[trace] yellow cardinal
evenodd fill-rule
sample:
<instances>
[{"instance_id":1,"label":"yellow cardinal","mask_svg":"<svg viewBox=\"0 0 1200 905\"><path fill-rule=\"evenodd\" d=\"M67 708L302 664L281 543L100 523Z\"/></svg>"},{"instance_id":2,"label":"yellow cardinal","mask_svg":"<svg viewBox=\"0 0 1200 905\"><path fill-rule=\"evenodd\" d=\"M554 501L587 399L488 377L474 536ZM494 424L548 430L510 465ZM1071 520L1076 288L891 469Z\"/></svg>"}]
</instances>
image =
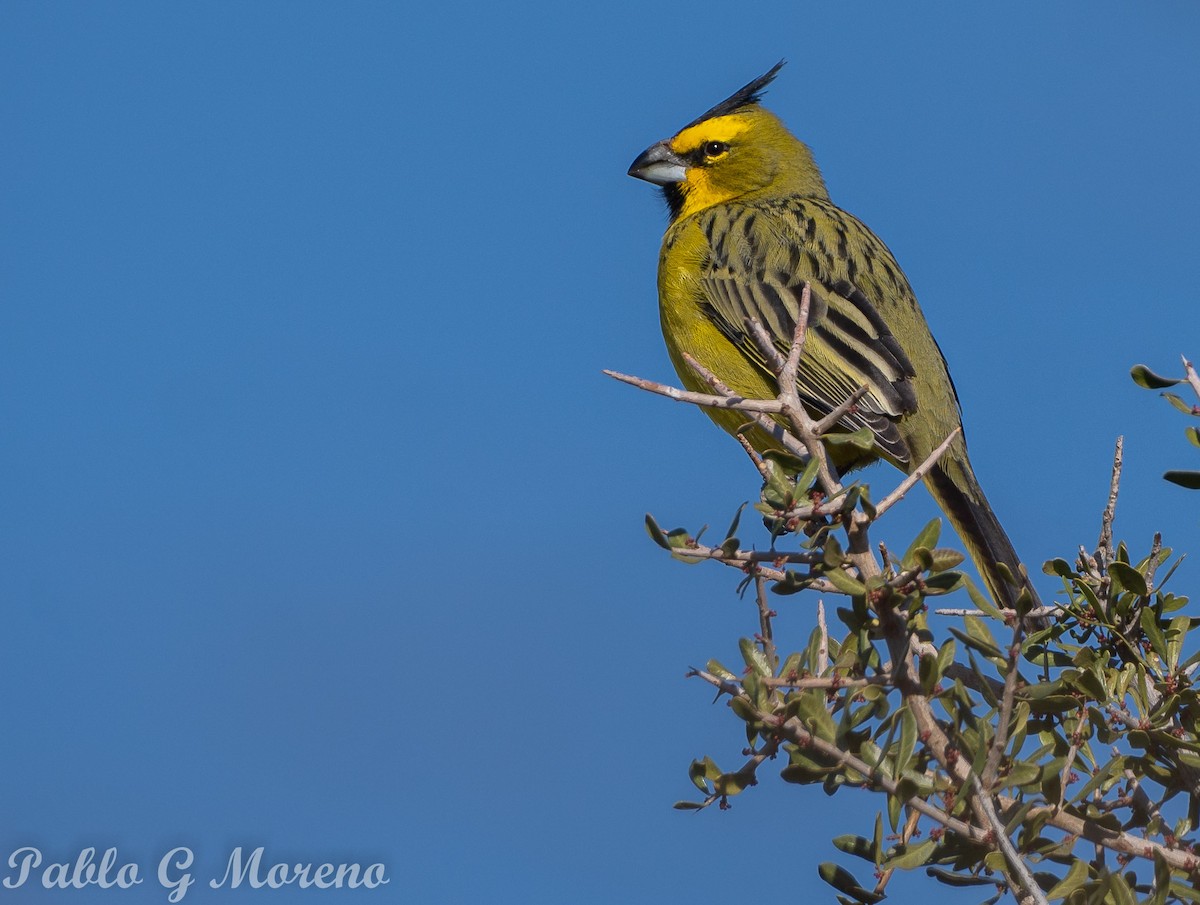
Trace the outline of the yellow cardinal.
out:
<instances>
[{"instance_id":1,"label":"yellow cardinal","mask_svg":"<svg viewBox=\"0 0 1200 905\"><path fill-rule=\"evenodd\" d=\"M672 218L662 244L658 281L661 323L670 356L686 388L703 392L711 390L683 359L688 354L746 398L775 398L774 378L746 323L752 317L765 327L784 356L791 345L804 283L811 288L809 323L798 375L798 393L813 417L823 417L864 384L868 392L837 426L848 433L868 426L875 446L866 452L840 444L832 460L841 473L881 458L910 473L961 424L959 404L947 367L906 278L887 247L861 222L832 203L809 148L792 135L777 117L759 105L761 93L782 67L782 62L668 138L648 148L633 163L628 173L662 187ZM1013 608L1019 591L1002 579L997 563L1019 576L1019 559L974 476L961 432L924 480L930 492L962 538L995 599ZM742 413L724 410L705 410L722 427L732 433L748 419ZM761 450L769 445L766 432L751 432L750 441ZM1036 606L1037 594L1025 579Z\"/></svg>"}]
</instances>

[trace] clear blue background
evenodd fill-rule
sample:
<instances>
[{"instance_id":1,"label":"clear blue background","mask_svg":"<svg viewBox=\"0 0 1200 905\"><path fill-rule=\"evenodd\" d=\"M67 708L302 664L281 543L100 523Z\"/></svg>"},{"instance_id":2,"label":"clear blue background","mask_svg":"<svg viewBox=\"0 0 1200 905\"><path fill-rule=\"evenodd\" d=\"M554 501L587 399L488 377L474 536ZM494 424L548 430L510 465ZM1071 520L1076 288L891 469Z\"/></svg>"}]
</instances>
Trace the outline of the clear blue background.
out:
<instances>
[{"instance_id":1,"label":"clear blue background","mask_svg":"<svg viewBox=\"0 0 1200 905\"><path fill-rule=\"evenodd\" d=\"M1200 357L1196 212L1200 204L1200 10L1192 3L839 4L571 3L6 3L0 11L0 534L1 858L22 844L64 861L89 844L138 863L147 882L104 901L161 902L156 860L175 844L195 849L201 883L220 872L232 846L266 846L269 861L384 861L392 883L376 893L191 891L185 901L662 903L783 894L833 901L815 875L833 834L869 830L875 798L783 786L771 771L727 813L677 814L689 759L708 753L730 768L740 763L741 725L684 669L713 657L736 662L736 639L756 626L731 570L674 564L646 539L640 521L648 509L668 525L724 524L758 485L740 450L697 412L610 382L601 367L672 379L657 325L654 272L665 212L655 190L624 175L631 158L785 56L789 61L767 100L815 150L835 200L873 225L908 271L957 381L976 470L1020 551L1033 563L1095 545L1115 435L1129 438L1117 532L1144 552L1154 531L1197 553L1198 496L1162 483L1162 470L1198 464L1178 415L1126 377L1137 360L1177 374L1179 353ZM878 526L876 538L902 547L935 510L922 491ZM815 599L781 601L781 632L798 644L809 634ZM2 901L91 902L99 894L25 887ZM934 890L921 875L893 880L893 901L914 903ZM880 495L898 476L883 469L868 475ZM1178 589L1195 588L1197 569L1185 564Z\"/></svg>"}]
</instances>

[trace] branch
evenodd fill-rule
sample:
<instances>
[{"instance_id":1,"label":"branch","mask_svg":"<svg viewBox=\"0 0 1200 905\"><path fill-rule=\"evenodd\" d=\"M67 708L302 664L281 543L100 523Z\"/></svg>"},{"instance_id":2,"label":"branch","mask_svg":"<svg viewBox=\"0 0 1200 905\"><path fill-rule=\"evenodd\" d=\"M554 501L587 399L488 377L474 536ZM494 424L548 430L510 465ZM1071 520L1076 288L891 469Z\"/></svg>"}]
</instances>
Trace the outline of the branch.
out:
<instances>
[{"instance_id":1,"label":"branch","mask_svg":"<svg viewBox=\"0 0 1200 905\"><path fill-rule=\"evenodd\" d=\"M811 303L811 285L806 281L802 288L797 319L788 356L778 375L781 393L786 400L796 402L795 408L799 411L804 410L798 396L798 368L805 341Z\"/></svg>"},{"instance_id":2,"label":"branch","mask_svg":"<svg viewBox=\"0 0 1200 905\"><path fill-rule=\"evenodd\" d=\"M785 451L801 459L806 459L812 454L809 448L800 442L784 429L782 425L762 412L749 410L745 412L752 418L750 419L784 447ZM739 404L729 404L724 407L742 410L739 403L743 400L718 377L706 368L690 355L684 352L683 357L688 366L716 391L718 395L710 398L738 400ZM781 413L784 409L784 405L779 399L771 403L778 406Z\"/></svg>"},{"instance_id":3,"label":"branch","mask_svg":"<svg viewBox=\"0 0 1200 905\"><path fill-rule=\"evenodd\" d=\"M869 390L869 385L864 384L859 387L843 402L814 424L814 429L818 435L823 436L833 428L843 416L851 411Z\"/></svg>"},{"instance_id":4,"label":"branch","mask_svg":"<svg viewBox=\"0 0 1200 905\"><path fill-rule=\"evenodd\" d=\"M1053 806L1036 806L1021 815L1025 824L1043 817L1046 824L1073 836L1083 838L1111 851L1148 859L1158 855L1173 869L1191 873L1200 868L1200 858L1190 852L1166 847L1159 843L1123 832L1104 829L1095 823ZM775 713L753 708L755 719L774 727L789 740L802 747L810 748L863 775L890 794L896 794L898 783L855 756L809 732L797 716L784 720ZM990 818L988 831L954 817L918 797L913 797L904 803L951 830L984 845L998 844L1005 834L996 832ZM918 695L905 699L911 705L922 734L930 726L934 731L930 746L940 748L941 758L934 752L940 763L950 745L928 708L928 702ZM1029 802L999 794L995 799L999 804L998 820L1008 822ZM958 778L960 787L977 781L964 757L956 756L953 769L942 766L950 776ZM989 797L976 793L984 818L988 812L997 813ZM721 679L696 671L718 687L727 686ZM741 698L753 707L752 701L743 693Z\"/></svg>"},{"instance_id":5,"label":"branch","mask_svg":"<svg viewBox=\"0 0 1200 905\"><path fill-rule=\"evenodd\" d=\"M1115 447L1108 500L1102 516L1102 526L1098 543L1098 552L1104 559L1105 566L1115 558L1113 543L1112 525L1115 514L1115 508L1117 500L1123 460L1123 436L1118 436Z\"/></svg>"},{"instance_id":6,"label":"branch","mask_svg":"<svg viewBox=\"0 0 1200 905\"><path fill-rule=\"evenodd\" d=\"M985 767L983 773L983 785L990 790L996 780L1004 751L1007 745L1009 725L1019 678L1018 658L1021 652L1024 620L1014 618L1013 637L1008 654L1007 670L996 732L990 744Z\"/></svg>"},{"instance_id":7,"label":"branch","mask_svg":"<svg viewBox=\"0 0 1200 905\"><path fill-rule=\"evenodd\" d=\"M886 497L876 507L876 519L880 516L906 495L909 490L924 477L945 452L962 430L961 426L954 429L939 446Z\"/></svg>"},{"instance_id":8,"label":"branch","mask_svg":"<svg viewBox=\"0 0 1200 905\"><path fill-rule=\"evenodd\" d=\"M826 451L820 440L815 421L808 414L798 393L798 369L804 346L811 303L811 288L806 281L802 288L798 314L787 358L781 360L772 337L757 321L749 318L749 325L757 346L775 371L779 393L778 400L782 405L782 413L788 420L796 437L805 448L807 456L818 460L818 479L823 491L831 496L843 489L829 465Z\"/></svg>"},{"instance_id":9,"label":"branch","mask_svg":"<svg viewBox=\"0 0 1200 905\"><path fill-rule=\"evenodd\" d=\"M1151 860L1156 854L1162 857L1171 868L1191 873L1200 868L1200 859L1190 852L1169 848L1159 843L1123 832L1104 829L1095 823L1076 816L1064 810L1060 811L1053 806L1034 806L1024 815L1024 822L1045 816L1047 825L1052 826L1070 835L1086 839L1112 851ZM1010 819L1026 802L1001 795L997 797L1000 804L1000 816L1005 820Z\"/></svg>"},{"instance_id":10,"label":"branch","mask_svg":"<svg viewBox=\"0 0 1200 905\"><path fill-rule=\"evenodd\" d=\"M619 381L677 401L705 407L736 410L748 413L780 414L784 407L779 400L764 400L746 399L728 391L720 395L700 393L681 389L673 386L607 369L603 369L602 373Z\"/></svg>"},{"instance_id":11,"label":"branch","mask_svg":"<svg viewBox=\"0 0 1200 905\"><path fill-rule=\"evenodd\" d=\"M817 669L819 675L823 675L828 667L829 657L829 638L823 601L819 600L817 606L817 619L820 637L817 653L818 664Z\"/></svg>"},{"instance_id":12,"label":"branch","mask_svg":"<svg viewBox=\"0 0 1200 905\"><path fill-rule=\"evenodd\" d=\"M1016 876L1025 895L1021 898L1023 903L1027 898L1038 905L1048 905L1048 901L1022 858L1015 849L997 813L990 797L984 790L978 777L972 774L971 781L974 790L973 805L977 803L982 816L991 828L994 837L1004 855L1009 868Z\"/></svg>"},{"instance_id":13,"label":"branch","mask_svg":"<svg viewBox=\"0 0 1200 905\"><path fill-rule=\"evenodd\" d=\"M933 611L939 615L964 617L968 616L985 617L993 615L978 608L938 608ZM1027 615L1031 617L1061 615L1061 607L1054 605L1045 605L1031 609ZM1005 621L1018 617L1017 611L1010 608L999 608L998 611Z\"/></svg>"},{"instance_id":14,"label":"branch","mask_svg":"<svg viewBox=\"0 0 1200 905\"><path fill-rule=\"evenodd\" d=\"M760 626L760 635L764 655L773 673L778 669L779 661L773 637L772 619L774 613L769 604L766 596L767 592L766 581L761 575L755 575L756 601L758 607Z\"/></svg>"},{"instance_id":15,"label":"branch","mask_svg":"<svg viewBox=\"0 0 1200 905\"><path fill-rule=\"evenodd\" d=\"M848 678L839 676L819 677L810 677L791 679L784 677L765 677L759 681L770 688L811 689L815 688L833 690L874 686L890 687L892 683L891 675L883 674L866 678ZM688 677L698 677L724 692L736 695L742 692L741 679L723 679L699 669L693 669L688 672Z\"/></svg>"},{"instance_id":16,"label":"branch","mask_svg":"<svg viewBox=\"0 0 1200 905\"><path fill-rule=\"evenodd\" d=\"M1187 359L1186 356L1181 356L1184 364L1186 378L1191 387L1198 397L1200 397L1200 378L1192 362Z\"/></svg>"},{"instance_id":17,"label":"branch","mask_svg":"<svg viewBox=\"0 0 1200 905\"><path fill-rule=\"evenodd\" d=\"M776 728L778 732L800 747L812 749L844 766L870 778L871 782L890 794L898 792L899 783L864 761L809 732L798 716L783 721L775 714L756 710L754 715L759 720ZM954 817L920 797L915 796L904 801L905 805L929 817L952 831L981 844L988 844L988 833L981 828Z\"/></svg>"}]
</instances>

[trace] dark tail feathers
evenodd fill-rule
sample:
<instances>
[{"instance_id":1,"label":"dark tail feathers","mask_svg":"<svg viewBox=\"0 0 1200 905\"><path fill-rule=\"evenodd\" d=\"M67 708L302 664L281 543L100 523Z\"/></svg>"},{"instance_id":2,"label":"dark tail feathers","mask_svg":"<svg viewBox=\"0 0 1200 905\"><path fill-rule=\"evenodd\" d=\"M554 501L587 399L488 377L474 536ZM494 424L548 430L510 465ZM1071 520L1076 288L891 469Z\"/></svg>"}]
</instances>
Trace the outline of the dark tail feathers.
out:
<instances>
[{"instance_id":1,"label":"dark tail feathers","mask_svg":"<svg viewBox=\"0 0 1200 905\"><path fill-rule=\"evenodd\" d=\"M973 561L996 601L1003 607L1014 609L1021 586L1028 587L1036 608L1041 605L1037 592L1029 581L1021 578L1020 561L1011 542L990 506L968 463L964 461L950 464L952 468L961 464L961 482L956 482L940 463L936 464L925 477L927 487L967 547ZM997 563L1005 564L1021 585L1014 587L1007 582L996 567Z\"/></svg>"}]
</instances>

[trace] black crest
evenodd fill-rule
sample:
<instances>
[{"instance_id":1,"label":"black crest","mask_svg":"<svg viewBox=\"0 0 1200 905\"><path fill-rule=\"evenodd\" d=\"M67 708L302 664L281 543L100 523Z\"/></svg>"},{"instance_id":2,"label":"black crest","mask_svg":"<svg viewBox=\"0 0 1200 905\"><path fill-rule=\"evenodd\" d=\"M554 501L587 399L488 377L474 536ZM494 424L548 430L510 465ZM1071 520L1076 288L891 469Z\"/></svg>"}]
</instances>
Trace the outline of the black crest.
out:
<instances>
[{"instance_id":1,"label":"black crest","mask_svg":"<svg viewBox=\"0 0 1200 905\"><path fill-rule=\"evenodd\" d=\"M728 114L740 108L759 103L764 90L773 80L785 64L786 60L781 60L766 73L741 88L732 95L709 110L688 124L687 128L715 117Z\"/></svg>"}]
</instances>

